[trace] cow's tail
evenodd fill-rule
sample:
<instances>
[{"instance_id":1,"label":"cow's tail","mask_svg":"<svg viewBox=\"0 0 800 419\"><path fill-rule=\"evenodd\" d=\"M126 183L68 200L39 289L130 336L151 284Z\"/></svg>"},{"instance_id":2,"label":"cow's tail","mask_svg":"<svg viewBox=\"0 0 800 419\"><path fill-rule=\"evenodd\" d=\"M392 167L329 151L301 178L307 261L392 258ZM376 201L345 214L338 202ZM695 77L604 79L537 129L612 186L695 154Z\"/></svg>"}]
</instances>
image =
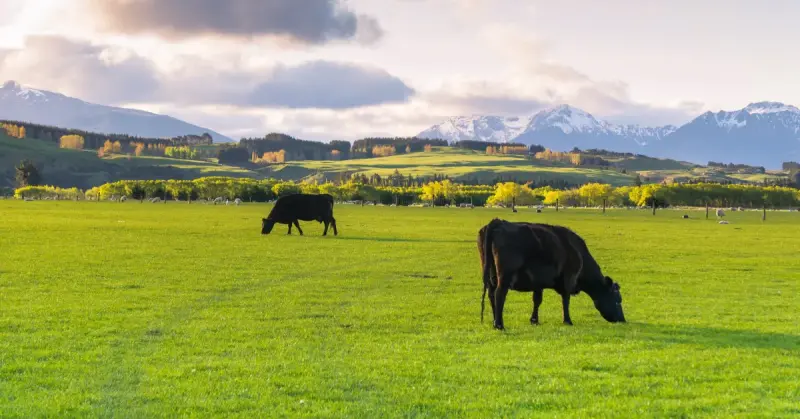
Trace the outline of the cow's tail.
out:
<instances>
[{"instance_id":1,"label":"cow's tail","mask_svg":"<svg viewBox=\"0 0 800 419\"><path fill-rule=\"evenodd\" d=\"M481 303L481 323L483 321L485 306L485 300L486 292L491 283L491 269L495 266L492 249L492 231L496 225L502 222L498 219L493 219L486 227L483 239L484 239L483 248L484 255L483 278L483 293Z\"/></svg>"}]
</instances>

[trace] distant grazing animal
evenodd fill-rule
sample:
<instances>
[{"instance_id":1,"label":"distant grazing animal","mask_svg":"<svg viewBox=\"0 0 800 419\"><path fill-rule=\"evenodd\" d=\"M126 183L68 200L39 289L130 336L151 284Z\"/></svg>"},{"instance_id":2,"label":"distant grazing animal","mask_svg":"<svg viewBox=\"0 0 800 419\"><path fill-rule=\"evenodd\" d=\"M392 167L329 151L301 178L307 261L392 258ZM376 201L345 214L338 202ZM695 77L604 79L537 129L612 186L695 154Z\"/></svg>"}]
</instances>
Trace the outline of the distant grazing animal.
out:
<instances>
[{"instance_id":1,"label":"distant grazing animal","mask_svg":"<svg viewBox=\"0 0 800 419\"><path fill-rule=\"evenodd\" d=\"M327 235L329 225L331 225L335 235L338 235L336 221L333 216L334 198L328 194L293 194L279 198L267 218L262 218L262 234L269 234L276 223L289 224L288 234L291 234L292 224L296 227L300 235L304 235L297 220L324 222L325 226L323 236Z\"/></svg>"},{"instance_id":2,"label":"distant grazing animal","mask_svg":"<svg viewBox=\"0 0 800 419\"><path fill-rule=\"evenodd\" d=\"M530 319L531 324L539 324L538 315L544 289L553 289L562 296L563 320L565 324L572 325L569 309L570 296L584 292L591 297L596 308L605 320L612 322L625 322L619 284L603 274L595 259L591 256L583 239L566 227L524 222L511 222L495 218L479 230L478 246L483 272L484 290L481 305L481 319L483 319L484 301L487 289L494 318L494 328L504 330L503 311L508 291L533 292L533 312Z\"/></svg>"},{"instance_id":3,"label":"distant grazing animal","mask_svg":"<svg viewBox=\"0 0 800 419\"><path fill-rule=\"evenodd\" d=\"M122 196L119 201L121 202L125 202L127 200L127 196Z\"/></svg>"},{"instance_id":4,"label":"distant grazing animal","mask_svg":"<svg viewBox=\"0 0 800 419\"><path fill-rule=\"evenodd\" d=\"M240 205L242 201L238 198L237 197L234 201L235 205L238 206Z\"/></svg>"},{"instance_id":5,"label":"distant grazing animal","mask_svg":"<svg viewBox=\"0 0 800 419\"><path fill-rule=\"evenodd\" d=\"M686 214L685 214L681 217L684 219L688 219L690 217Z\"/></svg>"},{"instance_id":6,"label":"distant grazing animal","mask_svg":"<svg viewBox=\"0 0 800 419\"><path fill-rule=\"evenodd\" d=\"M729 224L729 222L724 220L723 221L719 221L719 224Z\"/></svg>"},{"instance_id":7,"label":"distant grazing animal","mask_svg":"<svg viewBox=\"0 0 800 419\"><path fill-rule=\"evenodd\" d=\"M158 197L154 197L156 198L152 198L151 201L153 203L158 203L162 200Z\"/></svg>"},{"instance_id":8,"label":"distant grazing animal","mask_svg":"<svg viewBox=\"0 0 800 419\"><path fill-rule=\"evenodd\" d=\"M725 214L724 210L720 209L717 209L716 212L716 216L719 217L724 217L725 215Z\"/></svg>"}]
</instances>

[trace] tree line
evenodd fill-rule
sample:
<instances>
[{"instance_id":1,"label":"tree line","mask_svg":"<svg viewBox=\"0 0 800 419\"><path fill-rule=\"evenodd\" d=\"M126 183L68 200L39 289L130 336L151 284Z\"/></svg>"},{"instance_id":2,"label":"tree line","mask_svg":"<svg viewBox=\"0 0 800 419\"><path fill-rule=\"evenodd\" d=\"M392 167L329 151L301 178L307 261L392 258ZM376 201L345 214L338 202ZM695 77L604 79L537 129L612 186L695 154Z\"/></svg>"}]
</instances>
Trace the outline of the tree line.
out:
<instances>
[{"instance_id":1,"label":"tree line","mask_svg":"<svg viewBox=\"0 0 800 419\"><path fill-rule=\"evenodd\" d=\"M9 137L15 138L22 139L26 138L27 133L26 129L24 125L16 125L18 124L2 121L0 121L0 129L3 129Z\"/></svg>"},{"instance_id":2,"label":"tree line","mask_svg":"<svg viewBox=\"0 0 800 419\"><path fill-rule=\"evenodd\" d=\"M379 157L387 155L403 154L430 151L429 147L426 151L426 146L431 147L438 146L448 146L447 140L437 139L430 139L415 137L396 137L392 138L384 137L367 137L353 142L351 149L351 154L352 158L364 158ZM373 153L378 150L378 155Z\"/></svg>"},{"instance_id":3,"label":"tree line","mask_svg":"<svg viewBox=\"0 0 800 419\"><path fill-rule=\"evenodd\" d=\"M718 168L730 171L745 171L751 173L758 173L762 174L767 172L764 166L754 166L743 164L739 164L729 163L727 164L720 162L709 161L707 166L711 168Z\"/></svg>"},{"instance_id":4,"label":"tree line","mask_svg":"<svg viewBox=\"0 0 800 419\"><path fill-rule=\"evenodd\" d=\"M247 162L253 154L260 157L267 153L274 153L283 151L286 161L293 160L330 160L334 151L336 151L339 159L348 159L350 154L350 143L346 141L335 140L328 143L298 139L288 135L279 133L271 133L261 138L242 138L237 145L225 145L224 148L228 149L225 153L225 157L230 164L235 162L242 163ZM237 149L243 149L243 152Z\"/></svg>"},{"instance_id":5,"label":"tree line","mask_svg":"<svg viewBox=\"0 0 800 419\"><path fill-rule=\"evenodd\" d=\"M122 134L104 134L75 129L69 129L25 122L1 120L0 128L4 128L10 135L20 138L31 138L59 144L61 137L76 135L84 138L84 148L96 150L102 147L105 141L118 142L124 147L128 147L131 143L136 142L151 144L162 144L166 146L189 145L209 145L213 143L212 137L207 133L200 135L188 135L169 138L153 138L134 136Z\"/></svg>"},{"instance_id":6,"label":"tree line","mask_svg":"<svg viewBox=\"0 0 800 419\"><path fill-rule=\"evenodd\" d=\"M47 186L26 186L15 190L16 198L105 200L123 196L138 200L153 198L191 202L200 199L214 199L218 197L256 202L264 202L295 193L328 193L340 201L367 201L386 204L410 205L414 203L427 202L436 205L470 203L477 206L490 205L532 205L536 204L570 206L621 206L649 207L655 203L660 206L762 207L784 208L800 206L800 189L777 186L702 184L651 184L617 187L600 183L590 183L575 188L558 190L552 187L506 182L495 185L467 185L454 182L448 179L433 181L417 186L372 185L355 179L339 184L331 182L322 183L222 177L206 177L193 180L127 180L108 183L88 190L76 192L76 188L64 189Z\"/></svg>"}]
</instances>

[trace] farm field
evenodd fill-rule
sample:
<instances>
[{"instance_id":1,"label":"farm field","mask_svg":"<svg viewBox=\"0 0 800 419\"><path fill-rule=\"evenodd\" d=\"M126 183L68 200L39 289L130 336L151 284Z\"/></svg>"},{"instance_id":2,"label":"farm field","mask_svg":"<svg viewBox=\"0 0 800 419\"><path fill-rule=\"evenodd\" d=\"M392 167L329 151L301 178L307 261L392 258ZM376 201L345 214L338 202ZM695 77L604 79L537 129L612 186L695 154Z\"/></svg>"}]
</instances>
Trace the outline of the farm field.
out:
<instances>
[{"instance_id":1,"label":"farm field","mask_svg":"<svg viewBox=\"0 0 800 419\"><path fill-rule=\"evenodd\" d=\"M260 236L260 220L272 208L265 203L236 206L0 200L0 417L82 416L393 417L797 417L800 413L800 296L800 213L769 212L764 223L759 212L728 213L728 226L704 218L704 211L692 211L687 221L679 211L613 210L518 211L479 209L335 206L339 236L322 237L322 224L301 222L305 236L287 236L281 224L268 236ZM582 236L605 272L621 284L627 324L609 324L600 317L585 294L572 298L573 327L561 325L561 299L551 290L546 290L538 327L530 326L531 294L510 292L505 311L506 332L492 330L489 303L484 324L480 323L481 278L476 239L478 229L495 216L511 220L541 221L569 226Z\"/></svg>"},{"instance_id":2,"label":"farm field","mask_svg":"<svg viewBox=\"0 0 800 419\"><path fill-rule=\"evenodd\" d=\"M377 174L381 176L389 176L397 170L404 175L422 176L445 175L457 181L467 180L488 183L499 177L550 180L560 179L573 183L602 182L617 186L633 184L635 175L622 173L612 170L572 167L527 159L521 156L507 155L491 155L476 151L446 147L435 147L432 152L424 152L382 157L337 161L293 161L283 165L278 165L268 175L283 179L295 179L317 175L325 179L336 179L340 173L362 173L366 175Z\"/></svg>"}]
</instances>

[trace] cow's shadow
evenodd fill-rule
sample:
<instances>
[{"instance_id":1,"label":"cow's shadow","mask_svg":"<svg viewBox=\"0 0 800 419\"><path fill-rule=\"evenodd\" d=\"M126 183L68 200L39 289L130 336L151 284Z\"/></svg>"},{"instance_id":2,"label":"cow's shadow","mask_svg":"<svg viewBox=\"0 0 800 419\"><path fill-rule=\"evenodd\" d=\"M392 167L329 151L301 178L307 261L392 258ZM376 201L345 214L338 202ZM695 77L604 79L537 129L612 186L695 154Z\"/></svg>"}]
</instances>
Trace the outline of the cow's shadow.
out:
<instances>
[{"instance_id":1,"label":"cow's shadow","mask_svg":"<svg viewBox=\"0 0 800 419\"><path fill-rule=\"evenodd\" d=\"M633 322L628 325L633 327L620 338L631 339L669 344L687 344L725 348L772 349L800 351L800 336L791 334L745 330L725 329L699 326L653 324Z\"/></svg>"},{"instance_id":2,"label":"cow's shadow","mask_svg":"<svg viewBox=\"0 0 800 419\"><path fill-rule=\"evenodd\" d=\"M408 242L431 243L456 243L460 244L465 243L473 243L475 240L445 240L422 238L411 238L389 237L369 237L337 236L338 239L342 240L365 241L390 242Z\"/></svg>"}]
</instances>

